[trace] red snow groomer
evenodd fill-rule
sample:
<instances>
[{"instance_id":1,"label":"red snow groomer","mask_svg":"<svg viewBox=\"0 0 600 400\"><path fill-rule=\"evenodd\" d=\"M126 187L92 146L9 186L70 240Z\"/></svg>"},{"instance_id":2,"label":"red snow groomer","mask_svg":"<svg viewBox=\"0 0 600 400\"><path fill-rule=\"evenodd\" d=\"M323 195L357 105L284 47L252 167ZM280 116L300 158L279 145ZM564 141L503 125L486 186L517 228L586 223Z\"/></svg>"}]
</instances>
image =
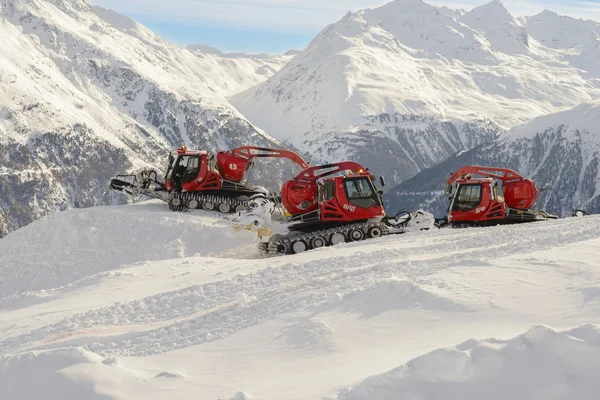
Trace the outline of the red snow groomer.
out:
<instances>
[{"instance_id":1,"label":"red snow groomer","mask_svg":"<svg viewBox=\"0 0 600 400\"><path fill-rule=\"evenodd\" d=\"M412 214L404 210L391 218L386 216L381 198L382 192L375 186L375 176L359 164L352 162L338 163L312 167L301 172L296 178L284 183L281 193L281 204L283 217L281 221L274 220L276 204L267 204L266 208L253 210L249 215L241 215L235 224L236 229L245 229L257 232L261 240L260 249L264 252L272 254L292 254L345 242L361 241L368 238L376 238L393 233L403 233L410 229L419 230L431 229L435 222L433 215L422 211ZM380 177L381 186L385 185L384 179Z\"/></svg>"},{"instance_id":2,"label":"red snow groomer","mask_svg":"<svg viewBox=\"0 0 600 400\"><path fill-rule=\"evenodd\" d=\"M165 186L171 193L169 200L169 208L176 211L201 208L208 211L216 209L223 213L229 213L246 209L248 200L256 196L268 197L268 191L263 187L250 184L247 179L250 175L254 158L288 158L303 168L308 168L308 163L299 155L290 151L248 146L228 151L221 151L214 155L206 151L188 151L186 147L178 149L165 178Z\"/></svg>"},{"instance_id":3,"label":"red snow groomer","mask_svg":"<svg viewBox=\"0 0 600 400\"><path fill-rule=\"evenodd\" d=\"M156 171L146 172L141 178L135 175L119 175L111 181L111 188L131 194L142 194L152 197L158 197L168 202L169 208L174 211L183 211L201 208L208 211L217 210L222 213L229 213L242 211L248 207L248 202L257 197L266 198L269 193L264 187L251 184L248 181L255 158L288 158L303 168L308 168L308 165L301 156L291 151L247 146L228 151L220 151L216 155L204 150L188 150L185 146L169 155L169 165L163 183L156 179L157 175Z\"/></svg>"},{"instance_id":4,"label":"red snow groomer","mask_svg":"<svg viewBox=\"0 0 600 400\"><path fill-rule=\"evenodd\" d=\"M533 208L540 193L532 180L524 177L512 170L504 168L473 166L466 166L454 173L446 182L446 193L450 200L448 223L453 226L477 226L529 222L552 219L557 219L558 217ZM542 191L546 190L545 186Z\"/></svg>"}]
</instances>

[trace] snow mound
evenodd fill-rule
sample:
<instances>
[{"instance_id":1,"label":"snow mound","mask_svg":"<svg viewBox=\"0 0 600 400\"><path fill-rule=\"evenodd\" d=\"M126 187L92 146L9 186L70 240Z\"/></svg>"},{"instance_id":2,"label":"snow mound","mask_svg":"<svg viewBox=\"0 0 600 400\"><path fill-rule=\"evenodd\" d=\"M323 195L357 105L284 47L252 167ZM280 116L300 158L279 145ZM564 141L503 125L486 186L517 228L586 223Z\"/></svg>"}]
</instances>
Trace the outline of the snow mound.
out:
<instances>
[{"instance_id":1,"label":"snow mound","mask_svg":"<svg viewBox=\"0 0 600 400\"><path fill-rule=\"evenodd\" d=\"M326 307L348 313L359 313L364 318L371 318L392 310L420 309L446 311L468 311L466 307L439 295L428 291L408 281L396 280L390 280L376 283L371 286L365 287L338 300L329 303Z\"/></svg>"},{"instance_id":2,"label":"snow mound","mask_svg":"<svg viewBox=\"0 0 600 400\"><path fill-rule=\"evenodd\" d=\"M154 379L176 379L183 378L183 375L179 373L163 372L161 372L154 377Z\"/></svg>"},{"instance_id":3,"label":"snow mound","mask_svg":"<svg viewBox=\"0 0 600 400\"><path fill-rule=\"evenodd\" d=\"M293 348L301 350L317 350L321 352L331 352L338 349L333 339L334 333L332 329L325 322L312 320L308 319L294 324L284 328L280 337L285 340L286 344Z\"/></svg>"},{"instance_id":4,"label":"snow mound","mask_svg":"<svg viewBox=\"0 0 600 400\"><path fill-rule=\"evenodd\" d=\"M0 360L0 397L4 400L41 399L50 400L76 400L80 399L93 400L110 400L114 397L98 393L94 380L88 379L82 371L84 366L112 372L113 367L105 365L102 361L102 357L81 348L68 348L39 352L31 352L13 356L7 356ZM31 381L35 376L35 384Z\"/></svg>"},{"instance_id":5,"label":"snow mound","mask_svg":"<svg viewBox=\"0 0 600 400\"><path fill-rule=\"evenodd\" d=\"M105 271L111 271L138 262L174 259L214 253L253 243L253 235L248 232L235 233L221 216L202 212L184 213L173 213L159 200L134 205L71 210L51 215L10 234L0 241L1 266L0 285L0 305L7 302L6 296L24 291L35 291L52 289L84 279L88 279Z\"/></svg>"},{"instance_id":6,"label":"snow mound","mask_svg":"<svg viewBox=\"0 0 600 400\"><path fill-rule=\"evenodd\" d=\"M338 400L381 400L402 398L414 400L429 399L459 400L500 399L546 400L553 399L596 399L600 386L600 382L597 378L600 373L600 325L587 325L567 331L557 331L544 326L535 326L526 333L511 340L471 340L453 348L436 350L385 374L368 378L356 388L341 393Z\"/></svg>"}]
</instances>

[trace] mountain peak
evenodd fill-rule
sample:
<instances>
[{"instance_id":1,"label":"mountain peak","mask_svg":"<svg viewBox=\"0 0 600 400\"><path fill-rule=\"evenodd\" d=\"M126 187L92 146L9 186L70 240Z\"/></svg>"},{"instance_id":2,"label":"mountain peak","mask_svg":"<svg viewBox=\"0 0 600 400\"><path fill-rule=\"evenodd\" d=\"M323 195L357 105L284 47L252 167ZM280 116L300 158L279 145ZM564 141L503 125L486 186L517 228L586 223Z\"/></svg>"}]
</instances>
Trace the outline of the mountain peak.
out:
<instances>
[{"instance_id":1,"label":"mountain peak","mask_svg":"<svg viewBox=\"0 0 600 400\"><path fill-rule=\"evenodd\" d=\"M537 14L537 16L550 17L557 17L560 15L555 12L547 9L546 9L541 12L542 13Z\"/></svg>"},{"instance_id":2,"label":"mountain peak","mask_svg":"<svg viewBox=\"0 0 600 400\"><path fill-rule=\"evenodd\" d=\"M479 18L484 17L487 19L515 20L508 10L500 0L492 0L491 2L475 8L466 14L470 14L478 16Z\"/></svg>"},{"instance_id":3,"label":"mountain peak","mask_svg":"<svg viewBox=\"0 0 600 400\"><path fill-rule=\"evenodd\" d=\"M389 13L400 14L406 10L416 11L414 10L434 10L437 8L429 4L428 4L421 0L394 0L390 2L379 7L374 8L369 11L376 12L383 12L389 14Z\"/></svg>"},{"instance_id":4,"label":"mountain peak","mask_svg":"<svg viewBox=\"0 0 600 400\"><path fill-rule=\"evenodd\" d=\"M507 54L524 54L529 52L529 35L523 26L518 22L514 18L500 0L494 0L494 1L476 8L460 17L460 21L481 33L492 46L494 50Z\"/></svg>"},{"instance_id":5,"label":"mountain peak","mask_svg":"<svg viewBox=\"0 0 600 400\"><path fill-rule=\"evenodd\" d=\"M133 20L128 17L118 13L110 9L107 9L100 6L91 6L95 14L107 23L113 27L122 31L125 31L137 29L139 25L136 21Z\"/></svg>"},{"instance_id":6,"label":"mountain peak","mask_svg":"<svg viewBox=\"0 0 600 400\"><path fill-rule=\"evenodd\" d=\"M395 0L391 2L392 4L415 7L416 6L428 6L430 5L421 0Z\"/></svg>"}]
</instances>

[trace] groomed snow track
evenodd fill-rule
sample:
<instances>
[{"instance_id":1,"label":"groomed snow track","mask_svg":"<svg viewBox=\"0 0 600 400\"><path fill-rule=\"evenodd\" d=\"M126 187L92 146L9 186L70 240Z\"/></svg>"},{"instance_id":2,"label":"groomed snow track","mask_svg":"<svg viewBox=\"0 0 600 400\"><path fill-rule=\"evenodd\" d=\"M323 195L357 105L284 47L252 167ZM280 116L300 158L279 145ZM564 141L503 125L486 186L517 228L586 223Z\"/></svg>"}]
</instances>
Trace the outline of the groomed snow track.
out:
<instances>
[{"instance_id":1,"label":"groomed snow track","mask_svg":"<svg viewBox=\"0 0 600 400\"><path fill-rule=\"evenodd\" d=\"M19 281L10 298L0 298L0 356L68 348L83 348L108 360L118 357L120 364L155 371L173 371L173 365L186 365L193 369L177 388L189 385L205 388L212 398L230 398L237 390L259 394L256 398L281 398L302 399L335 396L339 386L347 387L373 374L382 373L418 355L473 338L520 335L538 322L558 327L585 324L600 319L600 269L593 257L600 249L599 217L594 216L522 225L464 229L446 229L386 237L325 248L286 257L255 259L251 235L246 235L230 248L221 250L238 258L221 258L200 245L195 252L145 258L141 253L122 266L117 259L106 259L112 263L74 276L78 263L64 264L66 253L51 253L44 245L19 247L35 236L39 241L46 230L60 231L61 218L44 220L0 240L0 249L10 264L3 283L6 288ZM85 248L88 238L81 234L96 226L94 244L120 228L100 227L101 215L83 217L87 210L70 211L81 223L67 240L83 240L77 244ZM197 225L198 231L217 222L200 212L179 216L170 228L175 231L185 225ZM36 283L39 264L26 262L37 259L36 251L44 252L46 271L58 285L28 285L21 277L28 276ZM129 218L149 220L154 212L162 218L176 217L157 202L151 214L131 212ZM140 205L94 210L90 212L136 210L149 206ZM231 371L239 378L234 386L224 380ZM167 398L150 382L147 390L156 390L156 398ZM137 235L155 235L151 228ZM225 234L219 229L212 231L214 236ZM259 380L257 374L271 378Z\"/></svg>"}]
</instances>

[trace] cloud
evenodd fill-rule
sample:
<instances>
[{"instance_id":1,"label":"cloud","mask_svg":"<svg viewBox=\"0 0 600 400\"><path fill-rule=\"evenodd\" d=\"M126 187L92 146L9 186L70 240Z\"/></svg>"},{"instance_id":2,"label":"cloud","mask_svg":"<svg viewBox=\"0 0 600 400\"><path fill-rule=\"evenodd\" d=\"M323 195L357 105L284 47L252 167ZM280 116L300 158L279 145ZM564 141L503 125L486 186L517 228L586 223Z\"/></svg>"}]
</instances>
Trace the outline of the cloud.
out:
<instances>
[{"instance_id":1,"label":"cloud","mask_svg":"<svg viewBox=\"0 0 600 400\"><path fill-rule=\"evenodd\" d=\"M317 32L328 24L339 19L348 11L355 11L359 9L376 7L386 3L386 0L170 0L166 2L162 0L91 0L92 3L129 15L142 16L146 19L151 19L189 24L199 24L217 26L227 26L269 31L278 30L301 32ZM525 0L503 0L504 5L516 16L532 15L547 9L566 15L600 21L600 3L591 1ZM455 8L471 9L479 5L485 4L488 0L425 0L430 4Z\"/></svg>"}]
</instances>

